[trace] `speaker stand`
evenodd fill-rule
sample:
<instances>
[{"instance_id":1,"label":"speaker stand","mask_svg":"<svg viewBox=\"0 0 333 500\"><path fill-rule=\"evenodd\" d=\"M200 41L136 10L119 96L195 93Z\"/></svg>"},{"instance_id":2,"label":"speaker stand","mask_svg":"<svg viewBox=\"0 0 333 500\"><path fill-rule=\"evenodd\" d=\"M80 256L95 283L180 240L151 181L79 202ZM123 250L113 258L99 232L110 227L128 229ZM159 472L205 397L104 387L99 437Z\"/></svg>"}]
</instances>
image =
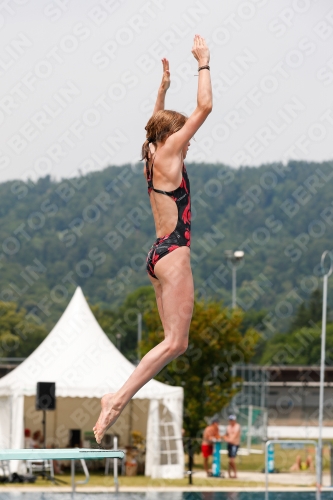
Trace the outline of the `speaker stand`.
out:
<instances>
[{"instance_id":1,"label":"speaker stand","mask_svg":"<svg viewBox=\"0 0 333 500\"><path fill-rule=\"evenodd\" d=\"M45 465L43 460L43 470L38 473L37 476L40 476L51 481L55 484L57 485L59 483L68 484L68 483L64 481L51 476L51 474L45 470ZM43 410L43 418L42 422L43 428L44 448L45 450L46 448L46 410Z\"/></svg>"},{"instance_id":2,"label":"speaker stand","mask_svg":"<svg viewBox=\"0 0 333 500\"><path fill-rule=\"evenodd\" d=\"M43 421L42 419L43 431L44 447L45 450L46 448L46 410L43 410Z\"/></svg>"}]
</instances>

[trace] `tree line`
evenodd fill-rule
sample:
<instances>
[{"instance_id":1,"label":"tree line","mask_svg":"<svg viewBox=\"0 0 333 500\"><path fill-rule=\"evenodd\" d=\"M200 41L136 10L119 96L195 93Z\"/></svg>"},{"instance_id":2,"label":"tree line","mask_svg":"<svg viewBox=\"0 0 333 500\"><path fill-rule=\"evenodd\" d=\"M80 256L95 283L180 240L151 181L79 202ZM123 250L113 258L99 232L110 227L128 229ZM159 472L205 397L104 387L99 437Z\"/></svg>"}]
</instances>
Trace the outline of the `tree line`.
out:
<instances>
[{"instance_id":1,"label":"tree line","mask_svg":"<svg viewBox=\"0 0 333 500\"><path fill-rule=\"evenodd\" d=\"M148 250L155 238L154 226L141 164L114 167L72 179L56 181L47 176L35 182L12 181L0 184L0 264L1 270L0 301L15 302L32 314L50 329L60 316L77 286L81 286L90 303L117 311L129 294L141 286L149 284L145 268L145 261ZM300 302L306 301L314 289L320 285L319 263L322 251L331 249L330 235L333 222L330 182L333 178L333 163L291 162L287 165L275 164L241 168L236 170L222 164L188 164L188 170L191 182L193 235L191 253L197 300L221 300L228 306L231 301L231 270L223 252L232 249L244 249L245 259L237 271L237 304L246 312L265 310L272 317L270 334L285 331ZM329 292L329 300L332 307L333 299Z\"/></svg>"}]
</instances>

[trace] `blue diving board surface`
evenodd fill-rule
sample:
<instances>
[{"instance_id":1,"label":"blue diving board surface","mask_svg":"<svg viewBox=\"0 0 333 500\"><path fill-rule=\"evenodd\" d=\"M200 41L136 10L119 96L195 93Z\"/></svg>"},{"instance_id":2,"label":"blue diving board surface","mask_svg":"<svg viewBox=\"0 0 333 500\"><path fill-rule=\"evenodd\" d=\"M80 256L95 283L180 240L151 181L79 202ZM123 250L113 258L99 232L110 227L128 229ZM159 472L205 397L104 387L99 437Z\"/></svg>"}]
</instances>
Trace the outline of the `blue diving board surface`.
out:
<instances>
[{"instance_id":1,"label":"blue diving board surface","mask_svg":"<svg viewBox=\"0 0 333 500\"><path fill-rule=\"evenodd\" d=\"M4 449L0 450L0 460L45 460L49 459L56 460L69 460L92 459L114 458L123 459L124 457L124 452L120 450L109 450L89 448L67 448L63 449Z\"/></svg>"}]
</instances>

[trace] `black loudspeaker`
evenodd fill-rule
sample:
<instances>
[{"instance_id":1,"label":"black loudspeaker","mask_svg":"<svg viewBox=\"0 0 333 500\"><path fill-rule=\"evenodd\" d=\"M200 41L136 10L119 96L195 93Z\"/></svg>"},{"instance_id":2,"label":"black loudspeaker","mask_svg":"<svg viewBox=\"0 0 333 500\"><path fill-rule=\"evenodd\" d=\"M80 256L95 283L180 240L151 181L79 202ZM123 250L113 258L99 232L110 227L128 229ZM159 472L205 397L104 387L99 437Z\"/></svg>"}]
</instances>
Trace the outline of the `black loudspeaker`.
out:
<instances>
[{"instance_id":1,"label":"black loudspeaker","mask_svg":"<svg viewBox=\"0 0 333 500\"><path fill-rule=\"evenodd\" d=\"M55 410L56 406L55 386L55 382L39 382L37 383L36 406L36 410Z\"/></svg>"},{"instance_id":2,"label":"black loudspeaker","mask_svg":"<svg viewBox=\"0 0 333 500\"><path fill-rule=\"evenodd\" d=\"M80 447L81 439L81 430L79 429L70 429L69 444L69 445L71 448Z\"/></svg>"}]
</instances>

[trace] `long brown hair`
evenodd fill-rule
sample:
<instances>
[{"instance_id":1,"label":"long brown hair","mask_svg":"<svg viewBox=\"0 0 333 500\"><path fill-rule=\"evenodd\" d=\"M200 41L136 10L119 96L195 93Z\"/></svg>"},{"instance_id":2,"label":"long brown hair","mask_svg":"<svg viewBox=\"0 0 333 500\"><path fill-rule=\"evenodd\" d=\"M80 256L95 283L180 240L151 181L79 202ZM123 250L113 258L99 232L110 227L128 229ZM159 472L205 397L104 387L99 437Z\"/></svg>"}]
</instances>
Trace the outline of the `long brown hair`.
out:
<instances>
[{"instance_id":1,"label":"long brown hair","mask_svg":"<svg viewBox=\"0 0 333 500\"><path fill-rule=\"evenodd\" d=\"M145 128L146 132L146 140L142 146L142 160L149 158L149 143L164 142L168 137L182 128L187 120L186 116L178 112L170 110L161 110L154 113L149 120Z\"/></svg>"}]
</instances>

